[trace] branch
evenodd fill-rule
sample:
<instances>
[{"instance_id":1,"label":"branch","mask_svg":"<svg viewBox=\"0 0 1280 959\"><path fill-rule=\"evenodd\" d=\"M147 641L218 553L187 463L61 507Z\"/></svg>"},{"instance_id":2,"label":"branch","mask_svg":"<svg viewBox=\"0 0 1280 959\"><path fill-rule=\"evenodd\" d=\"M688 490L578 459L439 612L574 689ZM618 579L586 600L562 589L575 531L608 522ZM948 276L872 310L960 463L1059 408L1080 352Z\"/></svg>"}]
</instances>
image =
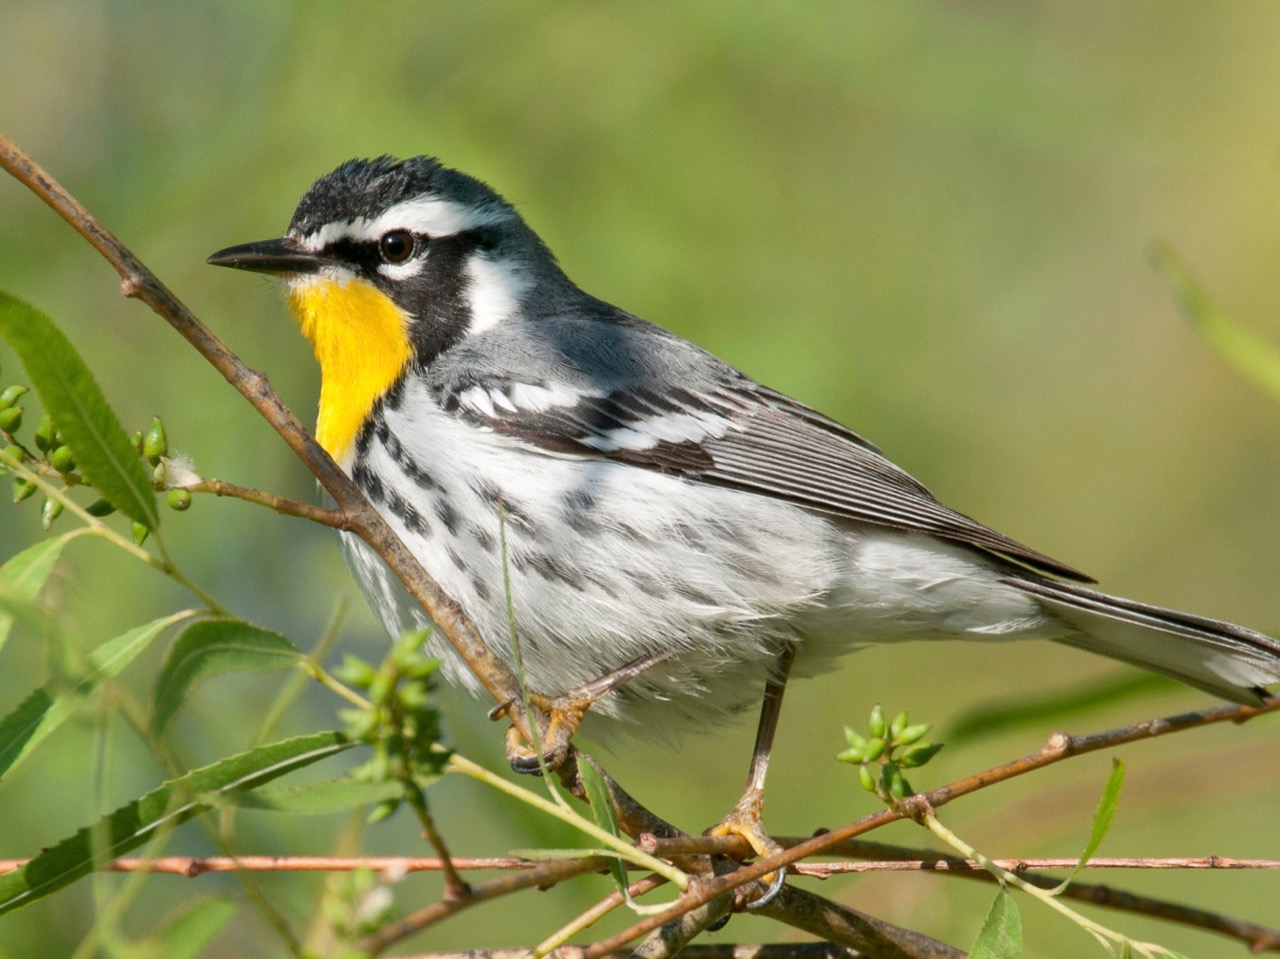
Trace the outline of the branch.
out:
<instances>
[{"instance_id":1,"label":"branch","mask_svg":"<svg viewBox=\"0 0 1280 959\"><path fill-rule=\"evenodd\" d=\"M322 484L348 519L350 529L362 538L395 573L499 704L519 701L519 686L513 674L485 643L459 605L447 596L369 503L360 490L317 443L260 372L252 370L215 336L146 266L43 169L9 139L0 134L0 166L21 182L58 214L102 255L122 277L122 295L140 300L174 328L258 411ZM525 718L515 709L513 718L519 725Z\"/></svg>"},{"instance_id":2,"label":"branch","mask_svg":"<svg viewBox=\"0 0 1280 959\"><path fill-rule=\"evenodd\" d=\"M686 946L680 953L681 959L865 959L851 949L831 943L783 943L752 945L724 944ZM528 959L528 949L470 949L464 952L432 952L401 956L397 959ZM585 951L582 947L564 946L549 954L550 959L583 959ZM631 954L625 950L609 954L612 958Z\"/></svg>"},{"instance_id":3,"label":"branch","mask_svg":"<svg viewBox=\"0 0 1280 959\"><path fill-rule=\"evenodd\" d=\"M345 511L320 507L256 489L245 487L218 479L203 479L197 482L177 487L193 493L206 493L240 500L269 508L280 514L302 518L318 524L345 531L353 530L352 520Z\"/></svg>"},{"instance_id":4,"label":"branch","mask_svg":"<svg viewBox=\"0 0 1280 959\"><path fill-rule=\"evenodd\" d=\"M1160 719L1151 720L1098 733L1074 736L1059 732L1051 735L1046 745L1037 752L972 775L934 790L909 797L893 809L884 809L832 831L805 840L776 854L755 861L727 875L697 884L670 910L642 920L626 931L632 939L648 934L682 912L700 906L726 891L760 879L772 872L792 865L811 856L826 853L843 842L893 822L908 818L917 819L926 811L987 787L1076 756L1220 722L1243 722L1262 714L1280 711L1280 699L1272 699L1262 706L1226 705ZM604 953L603 944L588 950L588 959L595 959ZM750 854L744 847L741 856Z\"/></svg>"}]
</instances>

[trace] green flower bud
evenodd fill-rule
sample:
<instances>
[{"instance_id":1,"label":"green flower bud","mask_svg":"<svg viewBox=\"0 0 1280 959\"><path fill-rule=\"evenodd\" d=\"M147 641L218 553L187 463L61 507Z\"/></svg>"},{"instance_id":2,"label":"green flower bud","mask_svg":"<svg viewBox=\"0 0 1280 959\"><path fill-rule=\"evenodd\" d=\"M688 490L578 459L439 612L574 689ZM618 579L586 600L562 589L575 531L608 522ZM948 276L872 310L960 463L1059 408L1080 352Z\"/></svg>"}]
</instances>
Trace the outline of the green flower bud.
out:
<instances>
[{"instance_id":1,"label":"green flower bud","mask_svg":"<svg viewBox=\"0 0 1280 959\"><path fill-rule=\"evenodd\" d=\"M424 684L413 682L401 684L398 691L398 698L402 706L409 710L418 710L424 708L429 703L429 692Z\"/></svg>"},{"instance_id":2,"label":"green flower bud","mask_svg":"<svg viewBox=\"0 0 1280 959\"><path fill-rule=\"evenodd\" d=\"M136 545L140 546L144 543L148 536L150 531L144 524L135 521L131 523L131 531L133 539Z\"/></svg>"},{"instance_id":3,"label":"green flower bud","mask_svg":"<svg viewBox=\"0 0 1280 959\"><path fill-rule=\"evenodd\" d=\"M105 517L110 515L115 512L115 508L109 501L99 498L86 507L86 512L95 517Z\"/></svg>"},{"instance_id":4,"label":"green flower bud","mask_svg":"<svg viewBox=\"0 0 1280 959\"><path fill-rule=\"evenodd\" d=\"M394 684L394 680L384 672L380 671L369 686L369 698L375 705L382 706L389 702Z\"/></svg>"},{"instance_id":5,"label":"green flower bud","mask_svg":"<svg viewBox=\"0 0 1280 959\"><path fill-rule=\"evenodd\" d=\"M864 749L866 745L866 739L850 727L844 726L844 734L849 748Z\"/></svg>"},{"instance_id":6,"label":"green flower bud","mask_svg":"<svg viewBox=\"0 0 1280 959\"><path fill-rule=\"evenodd\" d=\"M844 762L852 764L861 764L864 760L864 752L862 748L851 747L835 755L835 759L840 762Z\"/></svg>"},{"instance_id":7,"label":"green flower bud","mask_svg":"<svg viewBox=\"0 0 1280 959\"><path fill-rule=\"evenodd\" d=\"M23 407L14 407L0 408L0 431L11 434L15 433L20 429L23 416Z\"/></svg>"},{"instance_id":8,"label":"green flower bud","mask_svg":"<svg viewBox=\"0 0 1280 959\"><path fill-rule=\"evenodd\" d=\"M919 742L903 752L899 759L900 764L907 768L916 768L924 765L932 759L943 748L943 744L935 744L927 742Z\"/></svg>"},{"instance_id":9,"label":"green flower bud","mask_svg":"<svg viewBox=\"0 0 1280 959\"><path fill-rule=\"evenodd\" d=\"M47 498L42 505L41 512L41 521L45 530L49 530L54 522L63 511L63 504L59 501L51 498Z\"/></svg>"},{"instance_id":10,"label":"green flower bud","mask_svg":"<svg viewBox=\"0 0 1280 959\"><path fill-rule=\"evenodd\" d=\"M24 463L27 459L26 453L20 446L14 445L9 445L4 448L3 453L5 459L20 463Z\"/></svg>"},{"instance_id":11,"label":"green flower bud","mask_svg":"<svg viewBox=\"0 0 1280 959\"><path fill-rule=\"evenodd\" d=\"M931 729L930 724L917 724L907 726L897 735L895 740L897 745L902 746L908 746L919 741Z\"/></svg>"},{"instance_id":12,"label":"green flower bud","mask_svg":"<svg viewBox=\"0 0 1280 959\"><path fill-rule=\"evenodd\" d=\"M373 667L363 660L348 654L341 665L334 670L335 676L346 683L366 689L373 681L375 674Z\"/></svg>"},{"instance_id":13,"label":"green flower bud","mask_svg":"<svg viewBox=\"0 0 1280 959\"><path fill-rule=\"evenodd\" d=\"M143 438L142 451L150 464L154 466L158 465L162 457L168 454L168 442L164 426L161 419L157 416Z\"/></svg>"},{"instance_id":14,"label":"green flower bud","mask_svg":"<svg viewBox=\"0 0 1280 959\"><path fill-rule=\"evenodd\" d=\"M34 435L35 444L39 450L46 453L56 445L56 428L50 415L46 412L41 417L37 424Z\"/></svg>"},{"instance_id":15,"label":"green flower bud","mask_svg":"<svg viewBox=\"0 0 1280 959\"><path fill-rule=\"evenodd\" d=\"M161 488L165 488L167 484L167 468L166 463L162 460L154 466L153 473L153 480L155 484Z\"/></svg>"},{"instance_id":16,"label":"green flower bud","mask_svg":"<svg viewBox=\"0 0 1280 959\"><path fill-rule=\"evenodd\" d=\"M900 770L897 766L893 766L888 787L889 795L895 799L901 800L906 798L912 794L912 789Z\"/></svg>"},{"instance_id":17,"label":"green flower bud","mask_svg":"<svg viewBox=\"0 0 1280 959\"><path fill-rule=\"evenodd\" d=\"M887 747L887 743L883 738L876 737L868 740L864 753L866 762L874 762L879 760L885 753Z\"/></svg>"},{"instance_id":18,"label":"green flower bud","mask_svg":"<svg viewBox=\"0 0 1280 959\"><path fill-rule=\"evenodd\" d=\"M377 723L376 712L366 709L340 709L338 714L344 725L344 732L350 739L364 741L372 737L376 731Z\"/></svg>"},{"instance_id":19,"label":"green flower bud","mask_svg":"<svg viewBox=\"0 0 1280 959\"><path fill-rule=\"evenodd\" d=\"M908 726L908 715L907 711L902 711L891 721L889 729L891 739L897 742L901 733Z\"/></svg>"},{"instance_id":20,"label":"green flower bud","mask_svg":"<svg viewBox=\"0 0 1280 959\"><path fill-rule=\"evenodd\" d=\"M388 799L379 803L372 808L367 818L367 823L373 825L387 818L396 811L400 803L399 799Z\"/></svg>"},{"instance_id":21,"label":"green flower bud","mask_svg":"<svg viewBox=\"0 0 1280 959\"><path fill-rule=\"evenodd\" d=\"M872 737L883 738L885 737L887 730L885 719L881 705L877 703L873 708L870 714L868 726L868 730Z\"/></svg>"},{"instance_id":22,"label":"green flower bud","mask_svg":"<svg viewBox=\"0 0 1280 959\"><path fill-rule=\"evenodd\" d=\"M59 472L65 474L74 471L76 467L76 462L69 446L61 445L53 449L49 456L49 463Z\"/></svg>"},{"instance_id":23,"label":"green flower bud","mask_svg":"<svg viewBox=\"0 0 1280 959\"><path fill-rule=\"evenodd\" d=\"M4 410L14 406L21 397L30 391L27 387L15 384L7 387L0 391L0 410Z\"/></svg>"},{"instance_id":24,"label":"green flower bud","mask_svg":"<svg viewBox=\"0 0 1280 959\"><path fill-rule=\"evenodd\" d=\"M862 787L867 791L873 793L877 791L875 777L872 772L870 767L863 765L859 767L859 780Z\"/></svg>"},{"instance_id":25,"label":"green flower bud","mask_svg":"<svg viewBox=\"0 0 1280 959\"><path fill-rule=\"evenodd\" d=\"M21 478L15 478L13 484L13 502L16 504L20 503L34 494L38 488L35 483Z\"/></svg>"},{"instance_id":26,"label":"green flower bud","mask_svg":"<svg viewBox=\"0 0 1280 959\"><path fill-rule=\"evenodd\" d=\"M136 452L140 455L142 454L143 440L143 435L141 431L135 431L130 438L131 443Z\"/></svg>"},{"instance_id":27,"label":"green flower bud","mask_svg":"<svg viewBox=\"0 0 1280 959\"><path fill-rule=\"evenodd\" d=\"M192 497L189 491L182 489L170 489L167 495L167 502L170 508L176 511L185 511L192 505Z\"/></svg>"}]
</instances>

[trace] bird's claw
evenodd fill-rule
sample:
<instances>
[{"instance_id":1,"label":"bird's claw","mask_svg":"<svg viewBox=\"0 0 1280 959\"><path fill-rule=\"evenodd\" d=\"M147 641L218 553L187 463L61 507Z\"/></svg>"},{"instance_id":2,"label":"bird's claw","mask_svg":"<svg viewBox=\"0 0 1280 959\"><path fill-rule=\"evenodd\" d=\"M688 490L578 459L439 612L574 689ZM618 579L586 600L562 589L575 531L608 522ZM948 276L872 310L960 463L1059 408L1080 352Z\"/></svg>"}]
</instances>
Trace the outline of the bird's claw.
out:
<instances>
[{"instance_id":1,"label":"bird's claw","mask_svg":"<svg viewBox=\"0 0 1280 959\"><path fill-rule=\"evenodd\" d=\"M530 724L537 722L536 747L514 726L508 731L506 745L507 759L514 772L525 774L539 774L542 769L557 770L569 756L572 739L590 708L606 696L673 654L673 649L640 657L601 677L555 697L547 697L534 693L528 695L531 716L525 715ZM518 707L513 699L492 711L489 716L496 719Z\"/></svg>"},{"instance_id":2,"label":"bird's claw","mask_svg":"<svg viewBox=\"0 0 1280 959\"><path fill-rule=\"evenodd\" d=\"M763 794L760 790L748 789L731 812L717 825L706 831L709 836L736 836L745 841L759 858L767 858L782 851L782 847L767 834L762 826ZM760 883L746 887L754 892L761 884L765 885L764 891L744 899L738 906L749 910L762 908L774 900L785 885L786 868L762 876Z\"/></svg>"}]
</instances>

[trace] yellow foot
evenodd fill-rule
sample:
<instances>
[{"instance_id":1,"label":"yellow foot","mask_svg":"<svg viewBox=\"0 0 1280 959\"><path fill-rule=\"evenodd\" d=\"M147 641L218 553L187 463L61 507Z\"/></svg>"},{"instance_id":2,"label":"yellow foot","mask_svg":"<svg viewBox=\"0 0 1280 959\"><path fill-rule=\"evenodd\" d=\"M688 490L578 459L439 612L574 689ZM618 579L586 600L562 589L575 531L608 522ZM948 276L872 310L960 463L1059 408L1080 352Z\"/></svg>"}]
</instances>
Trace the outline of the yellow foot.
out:
<instances>
[{"instance_id":1,"label":"yellow foot","mask_svg":"<svg viewBox=\"0 0 1280 959\"><path fill-rule=\"evenodd\" d=\"M572 740L588 710L596 703L646 670L672 655L673 649L639 658L600 678L555 697L547 697L531 692L528 698L534 715L528 718L530 722L537 722L537 743L542 755L514 726L507 732L506 753L512 769L518 773L538 774L543 767L554 771L568 758ZM516 707L513 702L490 713L491 718L498 718Z\"/></svg>"},{"instance_id":2,"label":"yellow foot","mask_svg":"<svg viewBox=\"0 0 1280 959\"><path fill-rule=\"evenodd\" d=\"M719 824L707 831L709 836L736 836L744 840L759 858L766 858L782 851L782 847L766 833L762 825L763 794L760 790L748 789L731 812ZM759 882L766 887L763 892L745 901L742 905L748 909L758 909L770 903L780 892L785 882L786 869L764 875Z\"/></svg>"},{"instance_id":3,"label":"yellow foot","mask_svg":"<svg viewBox=\"0 0 1280 959\"><path fill-rule=\"evenodd\" d=\"M516 773L538 775L543 767L551 771L558 769L568 757L572 739L592 702L575 697L565 696L549 699L532 693L529 698L532 709L527 721L538 724L537 744L541 751L526 741L515 725L506 732L506 753L509 764Z\"/></svg>"}]
</instances>

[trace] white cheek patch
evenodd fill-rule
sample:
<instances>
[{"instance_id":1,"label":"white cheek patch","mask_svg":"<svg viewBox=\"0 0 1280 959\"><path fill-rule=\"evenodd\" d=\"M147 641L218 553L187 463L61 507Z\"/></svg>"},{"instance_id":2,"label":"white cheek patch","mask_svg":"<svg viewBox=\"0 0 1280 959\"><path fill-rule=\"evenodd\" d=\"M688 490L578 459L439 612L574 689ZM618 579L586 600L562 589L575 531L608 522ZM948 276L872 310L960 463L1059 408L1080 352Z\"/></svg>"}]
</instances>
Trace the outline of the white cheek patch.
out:
<instances>
[{"instance_id":1,"label":"white cheek patch","mask_svg":"<svg viewBox=\"0 0 1280 959\"><path fill-rule=\"evenodd\" d=\"M477 333L492 328L518 313L525 295L532 285L526 271L519 265L511 261L496 261L481 255L473 255L468 259L465 269L468 280L464 293L470 312L470 333Z\"/></svg>"}]
</instances>

